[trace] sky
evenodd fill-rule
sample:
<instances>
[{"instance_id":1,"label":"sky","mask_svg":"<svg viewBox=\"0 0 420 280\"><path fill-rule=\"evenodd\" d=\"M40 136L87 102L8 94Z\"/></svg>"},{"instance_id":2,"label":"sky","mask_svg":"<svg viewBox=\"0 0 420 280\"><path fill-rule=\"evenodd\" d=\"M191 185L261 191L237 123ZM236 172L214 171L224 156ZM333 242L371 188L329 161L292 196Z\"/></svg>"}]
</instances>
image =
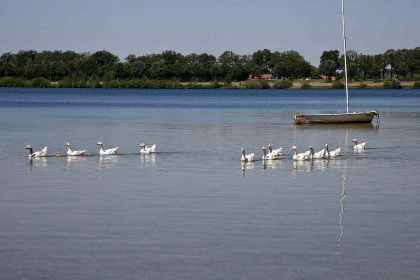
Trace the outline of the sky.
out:
<instances>
[{"instance_id":1,"label":"sky","mask_svg":"<svg viewBox=\"0 0 420 280\"><path fill-rule=\"evenodd\" d=\"M21 50L72 50L78 52L94 52L100 50L106 50L116 55L122 60L130 54L137 56L171 50L185 54L204 52L218 56L227 50L240 54L250 54L261 49L276 51L296 50L315 66L319 66L319 58L324 50L342 50L341 27L341 0L222 0L154 0L120 1L101 0L0 0L0 55L7 52L15 53ZM378 54L392 48L396 49L420 47L420 0L346 0L346 29L348 49L367 54Z\"/></svg>"}]
</instances>

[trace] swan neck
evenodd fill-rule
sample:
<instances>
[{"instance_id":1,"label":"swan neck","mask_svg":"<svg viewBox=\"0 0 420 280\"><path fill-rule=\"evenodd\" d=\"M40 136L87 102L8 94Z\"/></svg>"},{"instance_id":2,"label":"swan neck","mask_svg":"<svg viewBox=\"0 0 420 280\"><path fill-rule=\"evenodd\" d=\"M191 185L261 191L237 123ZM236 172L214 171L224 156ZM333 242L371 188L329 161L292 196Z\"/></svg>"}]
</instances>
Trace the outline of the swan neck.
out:
<instances>
[{"instance_id":1,"label":"swan neck","mask_svg":"<svg viewBox=\"0 0 420 280\"><path fill-rule=\"evenodd\" d=\"M34 154L33 153L33 149L32 146L29 150L30 155Z\"/></svg>"}]
</instances>

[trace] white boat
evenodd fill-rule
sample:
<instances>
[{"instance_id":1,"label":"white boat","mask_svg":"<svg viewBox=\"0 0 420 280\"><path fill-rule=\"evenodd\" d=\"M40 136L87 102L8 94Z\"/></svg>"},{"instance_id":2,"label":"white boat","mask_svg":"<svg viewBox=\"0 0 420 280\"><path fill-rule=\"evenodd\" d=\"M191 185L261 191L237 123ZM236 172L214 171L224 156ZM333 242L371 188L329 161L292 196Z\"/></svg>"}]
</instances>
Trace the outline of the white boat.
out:
<instances>
[{"instance_id":1,"label":"white boat","mask_svg":"<svg viewBox=\"0 0 420 280\"><path fill-rule=\"evenodd\" d=\"M374 117L379 115L378 111L372 111L368 112L355 112L351 113L331 114L312 114L298 115L294 114L294 123L299 124L322 123L371 123Z\"/></svg>"},{"instance_id":2,"label":"white boat","mask_svg":"<svg viewBox=\"0 0 420 280\"><path fill-rule=\"evenodd\" d=\"M348 86L347 67L346 46L345 25L344 4L344 0L341 0L342 16L343 45L344 57L345 84L346 96L346 113L332 114L304 114L300 115L295 113L294 116L294 123L299 124L322 123L370 123L375 116L379 116L379 112L377 110L373 111L361 112L355 112L349 113L349 103Z\"/></svg>"}]
</instances>

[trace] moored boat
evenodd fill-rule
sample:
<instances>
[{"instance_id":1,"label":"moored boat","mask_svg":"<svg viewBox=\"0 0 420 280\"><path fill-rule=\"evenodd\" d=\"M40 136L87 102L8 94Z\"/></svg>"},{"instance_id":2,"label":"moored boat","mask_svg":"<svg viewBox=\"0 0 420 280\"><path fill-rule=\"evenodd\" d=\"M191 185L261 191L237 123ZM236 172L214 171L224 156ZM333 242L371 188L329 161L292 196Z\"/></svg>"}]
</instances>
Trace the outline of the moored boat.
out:
<instances>
[{"instance_id":1,"label":"moored boat","mask_svg":"<svg viewBox=\"0 0 420 280\"><path fill-rule=\"evenodd\" d=\"M375 116L379 116L379 112L377 110L373 111L361 112L357 112L349 113L349 101L348 86L347 63L346 41L345 28L344 1L345 0L341 0L342 16L342 24L343 46L344 67L345 77L346 104L346 113L330 114L305 114L299 115L294 112L294 123L297 124L325 123L370 123Z\"/></svg>"},{"instance_id":2,"label":"moored boat","mask_svg":"<svg viewBox=\"0 0 420 280\"><path fill-rule=\"evenodd\" d=\"M370 111L368 112L354 112L350 113L332 114L310 114L300 115L294 114L294 123L299 124L322 123L371 123L374 117L379 115L378 111Z\"/></svg>"}]
</instances>

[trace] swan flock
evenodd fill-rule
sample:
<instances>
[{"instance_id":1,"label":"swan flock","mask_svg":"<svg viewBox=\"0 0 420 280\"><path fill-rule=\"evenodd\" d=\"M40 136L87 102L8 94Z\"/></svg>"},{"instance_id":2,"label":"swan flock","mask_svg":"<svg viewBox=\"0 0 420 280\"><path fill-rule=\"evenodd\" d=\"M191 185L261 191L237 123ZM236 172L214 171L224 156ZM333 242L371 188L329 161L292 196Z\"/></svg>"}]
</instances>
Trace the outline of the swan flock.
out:
<instances>
[{"instance_id":1,"label":"swan flock","mask_svg":"<svg viewBox=\"0 0 420 280\"><path fill-rule=\"evenodd\" d=\"M67 151L66 156L89 156L92 154L86 150L72 150L72 146L70 142L66 142L63 146L67 146ZM44 147L41 151L34 152L31 145L24 146L24 148L30 151L28 157L32 158L33 157L47 157L48 146ZM116 147L108 149L104 149L103 143L99 141L96 145L100 146L99 155L116 155L119 148L120 147ZM156 153L156 143L149 148L143 143L139 145L140 149L141 147L140 154L145 154ZM58 151L56 154L57 157L64 156L64 153Z\"/></svg>"},{"instance_id":2,"label":"swan flock","mask_svg":"<svg viewBox=\"0 0 420 280\"><path fill-rule=\"evenodd\" d=\"M337 158L341 156L341 148L330 151L327 143L322 150L315 152L313 147L309 146L308 150L299 154L296 146L291 146L290 149L294 152L292 158L295 161L306 161L320 159L324 159ZM262 152L262 160L276 160L281 159L283 155L283 151L282 147L274 150L270 144L267 146L269 151L264 147L261 148ZM88 156L92 154L86 150L72 150L72 146L69 141L64 144L67 148L67 156ZM39 151L34 152L31 145L24 146L24 148L30 151L28 157L47 157L48 146ZM100 146L99 155L116 155L119 147L116 147L108 149L104 149L103 143L99 141L96 145ZM149 147L142 142L139 146L140 149L139 154L152 154L156 153L156 143ZM241 162L254 162L255 153L246 154L244 148L241 149ZM351 140L354 144L353 151L365 150L366 142L358 144L356 138ZM63 156L64 154L58 151L55 156Z\"/></svg>"}]
</instances>

